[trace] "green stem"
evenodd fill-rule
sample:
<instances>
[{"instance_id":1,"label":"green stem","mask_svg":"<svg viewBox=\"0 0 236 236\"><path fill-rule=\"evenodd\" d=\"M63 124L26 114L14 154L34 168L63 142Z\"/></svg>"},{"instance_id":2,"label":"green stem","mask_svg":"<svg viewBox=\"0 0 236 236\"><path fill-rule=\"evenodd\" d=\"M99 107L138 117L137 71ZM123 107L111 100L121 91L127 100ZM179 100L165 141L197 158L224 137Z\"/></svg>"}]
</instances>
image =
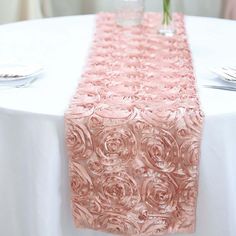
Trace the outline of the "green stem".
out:
<instances>
[{"instance_id":1,"label":"green stem","mask_svg":"<svg viewBox=\"0 0 236 236\"><path fill-rule=\"evenodd\" d=\"M170 24L172 19L171 10L171 0L163 0L163 17L162 24L164 25L168 25Z\"/></svg>"}]
</instances>

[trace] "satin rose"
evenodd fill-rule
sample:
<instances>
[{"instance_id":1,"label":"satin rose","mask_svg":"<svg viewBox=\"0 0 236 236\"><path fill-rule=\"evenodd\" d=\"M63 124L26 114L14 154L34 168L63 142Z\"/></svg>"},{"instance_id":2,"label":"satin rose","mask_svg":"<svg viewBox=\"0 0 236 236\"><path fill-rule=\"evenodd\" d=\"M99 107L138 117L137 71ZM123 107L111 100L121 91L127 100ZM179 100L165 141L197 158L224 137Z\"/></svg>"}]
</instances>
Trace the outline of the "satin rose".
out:
<instances>
[{"instance_id":1,"label":"satin rose","mask_svg":"<svg viewBox=\"0 0 236 236\"><path fill-rule=\"evenodd\" d=\"M176 198L177 190L176 186L173 183L171 179L167 176L163 174L158 174L158 176L151 178L145 180L142 186L142 188L141 195L143 199L151 208L153 210L159 214L168 214L176 210L178 199Z\"/></svg>"},{"instance_id":2,"label":"satin rose","mask_svg":"<svg viewBox=\"0 0 236 236\"><path fill-rule=\"evenodd\" d=\"M180 147L180 154L182 162L182 168L184 171L186 173L194 177L197 177L198 175L198 167L200 152L199 154L200 146L200 140L196 139L198 138L193 138L184 142Z\"/></svg>"},{"instance_id":3,"label":"satin rose","mask_svg":"<svg viewBox=\"0 0 236 236\"><path fill-rule=\"evenodd\" d=\"M130 159L134 158L137 152L137 143L134 135L131 130L130 130L124 126L117 126L113 127L109 127L105 128L96 134L95 134L94 138L94 142L95 150L102 164L109 166L110 165L116 165L120 163L127 163Z\"/></svg>"},{"instance_id":4,"label":"satin rose","mask_svg":"<svg viewBox=\"0 0 236 236\"><path fill-rule=\"evenodd\" d=\"M170 219L171 218L168 218L160 216L155 216L150 220L146 221L142 226L141 232L143 232L138 236L156 235L154 236L166 234L172 231L170 230L173 229L173 225Z\"/></svg>"},{"instance_id":5,"label":"satin rose","mask_svg":"<svg viewBox=\"0 0 236 236\"><path fill-rule=\"evenodd\" d=\"M100 162L98 158L91 158L88 162L87 164L88 168L88 169L92 174L97 175L101 175L104 170L104 167Z\"/></svg>"},{"instance_id":6,"label":"satin rose","mask_svg":"<svg viewBox=\"0 0 236 236\"><path fill-rule=\"evenodd\" d=\"M195 222L196 210L195 206L196 206L198 192L197 189L198 189L197 182L198 180L190 177L189 179L182 180L179 187L179 191L178 196L179 200L178 205L178 210L173 216L175 220L176 218L176 223L178 223L178 228L182 228L183 229L187 232L194 232L195 228Z\"/></svg>"},{"instance_id":7,"label":"satin rose","mask_svg":"<svg viewBox=\"0 0 236 236\"><path fill-rule=\"evenodd\" d=\"M179 110L178 119L176 123L175 122L176 137L178 137L180 139L190 139L193 137L199 137L201 130L200 128L203 120L203 114L200 112L196 112L194 108L190 109L191 108L180 108Z\"/></svg>"},{"instance_id":8,"label":"satin rose","mask_svg":"<svg viewBox=\"0 0 236 236\"><path fill-rule=\"evenodd\" d=\"M135 180L125 172L115 172L113 173L107 173L106 175L104 172L102 177L96 181L96 186L98 186L98 192L97 192L102 203L104 207L108 209L112 209L116 211L123 211L128 210L132 208L141 200L137 184Z\"/></svg>"},{"instance_id":9,"label":"satin rose","mask_svg":"<svg viewBox=\"0 0 236 236\"><path fill-rule=\"evenodd\" d=\"M85 226L89 227L93 226L94 220L94 216L90 213L88 209L80 204L80 198L79 198L76 196L72 196L72 212L76 226L80 228L81 227L85 227Z\"/></svg>"},{"instance_id":10,"label":"satin rose","mask_svg":"<svg viewBox=\"0 0 236 236\"><path fill-rule=\"evenodd\" d=\"M197 189L198 189L197 183L197 179L191 178L181 182L179 194L179 206L183 209L190 215L194 214L194 212L193 210L196 203L198 193Z\"/></svg>"},{"instance_id":11,"label":"satin rose","mask_svg":"<svg viewBox=\"0 0 236 236\"><path fill-rule=\"evenodd\" d=\"M92 179L91 178L83 166L77 163L72 163L74 164L70 164L70 181L72 193L78 195L76 196L84 197L89 195L90 191L92 191L93 187Z\"/></svg>"},{"instance_id":12,"label":"satin rose","mask_svg":"<svg viewBox=\"0 0 236 236\"><path fill-rule=\"evenodd\" d=\"M149 166L149 167L158 169L159 170L166 172L171 172L175 169L177 164L179 160L179 149L177 141L175 139L170 132L167 131L162 129L150 129L144 132L141 141L141 150L146 161Z\"/></svg>"},{"instance_id":13,"label":"satin rose","mask_svg":"<svg viewBox=\"0 0 236 236\"><path fill-rule=\"evenodd\" d=\"M124 234L124 231L126 235L138 235L140 232L139 226L137 223L135 218L132 214L124 215L108 212L105 213L96 219L96 224L98 228L98 229L102 229L104 231L116 234Z\"/></svg>"},{"instance_id":14,"label":"satin rose","mask_svg":"<svg viewBox=\"0 0 236 236\"><path fill-rule=\"evenodd\" d=\"M107 95L107 98L104 94L104 97L100 105L96 107L96 109L94 117L97 117L103 121L103 125L106 124L106 126L118 126L125 125L128 121L133 119L136 115L136 114L135 110L133 106L129 104L121 97L110 94L111 95ZM96 120L91 120L90 119L89 124L90 127L94 126L93 122L95 121L96 123ZM106 91L100 91L100 96L103 97L103 93L107 94L104 92Z\"/></svg>"},{"instance_id":15,"label":"satin rose","mask_svg":"<svg viewBox=\"0 0 236 236\"><path fill-rule=\"evenodd\" d=\"M76 120L71 120L67 122L67 135L66 139L68 148L71 155L71 159L74 161L79 162L79 160L81 160L89 158L93 151L92 141L91 140L91 136L88 130L85 126L81 124L77 124Z\"/></svg>"},{"instance_id":16,"label":"satin rose","mask_svg":"<svg viewBox=\"0 0 236 236\"><path fill-rule=\"evenodd\" d=\"M103 212L103 210L101 202L98 196L90 195L89 194L86 196L80 197L76 195L74 195L75 202L81 206L87 209L89 213L95 214L99 214Z\"/></svg>"}]
</instances>

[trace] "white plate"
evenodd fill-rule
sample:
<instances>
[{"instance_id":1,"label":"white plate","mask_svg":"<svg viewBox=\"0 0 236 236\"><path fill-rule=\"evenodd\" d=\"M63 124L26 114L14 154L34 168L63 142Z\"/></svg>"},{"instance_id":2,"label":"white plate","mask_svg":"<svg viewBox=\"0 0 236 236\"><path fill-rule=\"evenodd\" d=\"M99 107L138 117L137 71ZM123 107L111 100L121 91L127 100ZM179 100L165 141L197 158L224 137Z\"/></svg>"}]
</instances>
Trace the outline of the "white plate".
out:
<instances>
[{"instance_id":1,"label":"white plate","mask_svg":"<svg viewBox=\"0 0 236 236\"><path fill-rule=\"evenodd\" d=\"M38 78L39 78L43 71L42 67L38 65L29 65L9 64L0 64L0 86L10 86L19 87L32 82Z\"/></svg>"}]
</instances>

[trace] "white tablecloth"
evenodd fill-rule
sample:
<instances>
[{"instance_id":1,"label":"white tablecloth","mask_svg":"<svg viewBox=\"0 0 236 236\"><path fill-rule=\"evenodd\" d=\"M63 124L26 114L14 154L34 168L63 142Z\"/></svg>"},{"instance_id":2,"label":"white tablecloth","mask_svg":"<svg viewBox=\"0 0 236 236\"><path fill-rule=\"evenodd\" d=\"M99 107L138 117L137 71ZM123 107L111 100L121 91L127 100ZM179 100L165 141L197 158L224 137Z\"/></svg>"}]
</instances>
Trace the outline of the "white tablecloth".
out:
<instances>
[{"instance_id":1,"label":"white tablecloth","mask_svg":"<svg viewBox=\"0 0 236 236\"><path fill-rule=\"evenodd\" d=\"M32 84L30 88L12 89L0 89L0 236L101 236L106 234L87 230L78 231L73 224L70 209L70 201L67 161L64 142L64 113L74 92L86 61L95 26L94 16L78 16L32 21L0 26L0 62L10 60L27 63L41 63L45 69L44 77ZM231 21L194 17L186 17L186 24L196 72L197 80L202 107L206 116L202 144L202 153L200 165L200 188L198 202L196 233L191 236L236 236L236 92L223 91L203 88L203 84L211 83L217 78L208 71L212 67L236 63L235 57L236 53L235 45L236 39L236 22Z\"/></svg>"}]
</instances>

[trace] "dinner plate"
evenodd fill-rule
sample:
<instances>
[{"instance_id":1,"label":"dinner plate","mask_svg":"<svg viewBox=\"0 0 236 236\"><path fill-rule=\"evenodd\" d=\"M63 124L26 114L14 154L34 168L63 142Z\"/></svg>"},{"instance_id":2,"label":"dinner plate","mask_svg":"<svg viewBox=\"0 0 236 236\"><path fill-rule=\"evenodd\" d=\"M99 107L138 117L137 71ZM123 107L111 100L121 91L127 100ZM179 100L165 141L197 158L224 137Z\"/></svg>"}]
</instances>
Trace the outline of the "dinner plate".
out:
<instances>
[{"instance_id":1,"label":"dinner plate","mask_svg":"<svg viewBox=\"0 0 236 236\"><path fill-rule=\"evenodd\" d=\"M31 65L13 64L0 64L0 86L8 86L19 87L30 83L39 78L43 71L42 67L38 65Z\"/></svg>"}]
</instances>

